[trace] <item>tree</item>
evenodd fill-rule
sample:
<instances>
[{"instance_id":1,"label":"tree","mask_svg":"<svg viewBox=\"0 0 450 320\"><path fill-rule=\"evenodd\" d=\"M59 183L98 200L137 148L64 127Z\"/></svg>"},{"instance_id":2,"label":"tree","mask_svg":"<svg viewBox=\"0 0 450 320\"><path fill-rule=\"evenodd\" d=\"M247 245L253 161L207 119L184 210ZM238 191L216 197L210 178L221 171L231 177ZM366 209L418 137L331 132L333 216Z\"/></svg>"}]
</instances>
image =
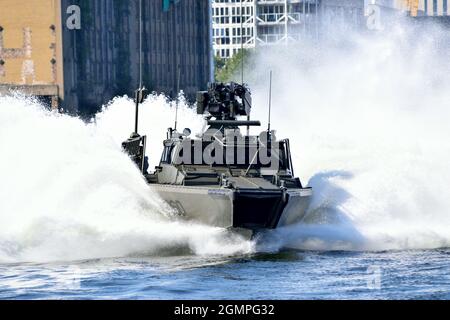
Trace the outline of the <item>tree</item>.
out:
<instances>
[{"instance_id":1,"label":"tree","mask_svg":"<svg viewBox=\"0 0 450 320\"><path fill-rule=\"evenodd\" d=\"M231 82L229 81L241 82L241 78L242 62L244 63L244 67L247 71L249 69L249 65L253 63L253 58L252 60L253 53L249 50L240 51L231 58L227 59L220 58L219 56L215 56L215 80L221 82Z\"/></svg>"}]
</instances>

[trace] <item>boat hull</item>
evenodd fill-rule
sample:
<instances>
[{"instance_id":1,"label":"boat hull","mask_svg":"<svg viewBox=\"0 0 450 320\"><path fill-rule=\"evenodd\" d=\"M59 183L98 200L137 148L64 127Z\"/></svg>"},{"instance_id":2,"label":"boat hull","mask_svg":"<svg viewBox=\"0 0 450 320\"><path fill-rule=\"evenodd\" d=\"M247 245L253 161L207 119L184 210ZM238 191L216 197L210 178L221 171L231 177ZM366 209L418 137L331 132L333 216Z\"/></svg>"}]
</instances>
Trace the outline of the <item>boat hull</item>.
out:
<instances>
[{"instance_id":1,"label":"boat hull","mask_svg":"<svg viewBox=\"0 0 450 320\"><path fill-rule=\"evenodd\" d=\"M309 205L312 194L312 190L308 188L304 189L270 190L241 189L237 190L221 188L193 187L166 185L151 185L152 189L166 202L174 209L175 214L185 219L214 227L229 228L254 232L263 229L273 229L297 223L303 218Z\"/></svg>"}]
</instances>

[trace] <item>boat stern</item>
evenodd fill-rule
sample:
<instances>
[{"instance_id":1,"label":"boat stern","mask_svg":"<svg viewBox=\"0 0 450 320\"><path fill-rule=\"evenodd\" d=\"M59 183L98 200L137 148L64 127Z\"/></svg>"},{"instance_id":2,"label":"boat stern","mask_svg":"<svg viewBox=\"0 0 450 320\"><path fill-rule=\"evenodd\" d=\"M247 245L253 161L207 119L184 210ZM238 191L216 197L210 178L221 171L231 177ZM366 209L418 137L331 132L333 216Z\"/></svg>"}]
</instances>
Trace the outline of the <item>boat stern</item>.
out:
<instances>
[{"instance_id":1,"label":"boat stern","mask_svg":"<svg viewBox=\"0 0 450 320\"><path fill-rule=\"evenodd\" d=\"M312 189L296 189L294 190L283 190L271 191L251 190L243 191L239 190L234 192L233 203L233 227L255 230L264 229L271 229L296 223L303 218L309 205L312 194Z\"/></svg>"}]
</instances>

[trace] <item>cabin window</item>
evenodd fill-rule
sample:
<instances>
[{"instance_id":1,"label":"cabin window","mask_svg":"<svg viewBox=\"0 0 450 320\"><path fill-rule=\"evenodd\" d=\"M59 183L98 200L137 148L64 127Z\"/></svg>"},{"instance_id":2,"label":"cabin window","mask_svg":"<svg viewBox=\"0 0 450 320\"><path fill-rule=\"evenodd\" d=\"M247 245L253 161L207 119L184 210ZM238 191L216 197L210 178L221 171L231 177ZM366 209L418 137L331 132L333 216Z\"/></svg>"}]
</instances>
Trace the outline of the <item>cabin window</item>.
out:
<instances>
[{"instance_id":1,"label":"cabin window","mask_svg":"<svg viewBox=\"0 0 450 320\"><path fill-rule=\"evenodd\" d=\"M170 164L171 164L172 160L172 156L173 146L165 146L164 149L161 159L161 163Z\"/></svg>"}]
</instances>

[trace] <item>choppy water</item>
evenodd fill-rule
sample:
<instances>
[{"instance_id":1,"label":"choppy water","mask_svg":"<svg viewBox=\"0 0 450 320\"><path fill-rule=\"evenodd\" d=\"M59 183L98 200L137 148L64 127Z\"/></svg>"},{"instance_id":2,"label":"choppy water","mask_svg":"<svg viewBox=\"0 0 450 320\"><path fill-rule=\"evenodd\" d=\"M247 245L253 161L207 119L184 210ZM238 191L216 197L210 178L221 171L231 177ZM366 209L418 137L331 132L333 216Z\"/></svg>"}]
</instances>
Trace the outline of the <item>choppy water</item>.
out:
<instances>
[{"instance_id":1,"label":"choppy water","mask_svg":"<svg viewBox=\"0 0 450 320\"><path fill-rule=\"evenodd\" d=\"M439 250L366 253L362 252L315 252L289 251L272 254L261 254L226 257L212 257L178 256L154 258L125 258L92 260L70 264L63 263L45 264L21 264L1 265L0 270L0 299L204 299L450 299L450 250Z\"/></svg>"},{"instance_id":2,"label":"choppy water","mask_svg":"<svg viewBox=\"0 0 450 320\"><path fill-rule=\"evenodd\" d=\"M449 34L439 29L423 30L423 34L409 33L407 28L399 26L384 34L364 38L348 35L345 43L334 42L318 47L305 44L288 52L268 52L258 57L255 72L260 75L254 83L254 118L266 119L267 83L263 80L268 68L274 69L274 105L272 123L279 136L291 138L296 174L315 191L306 219L299 224L266 234L257 241L248 241L223 230L176 220L167 206L153 193L119 145L133 130L133 102L125 97L115 99L89 124L75 118L49 112L37 102L20 96L0 98L0 298L161 298L168 299L215 298L220 299L387 298L449 299L450 197L450 126L450 85ZM152 96L141 106L140 132L149 136L148 150L152 166L157 164L166 130L174 121L174 106L162 96ZM202 120L181 100L179 124L200 132Z\"/></svg>"}]
</instances>

